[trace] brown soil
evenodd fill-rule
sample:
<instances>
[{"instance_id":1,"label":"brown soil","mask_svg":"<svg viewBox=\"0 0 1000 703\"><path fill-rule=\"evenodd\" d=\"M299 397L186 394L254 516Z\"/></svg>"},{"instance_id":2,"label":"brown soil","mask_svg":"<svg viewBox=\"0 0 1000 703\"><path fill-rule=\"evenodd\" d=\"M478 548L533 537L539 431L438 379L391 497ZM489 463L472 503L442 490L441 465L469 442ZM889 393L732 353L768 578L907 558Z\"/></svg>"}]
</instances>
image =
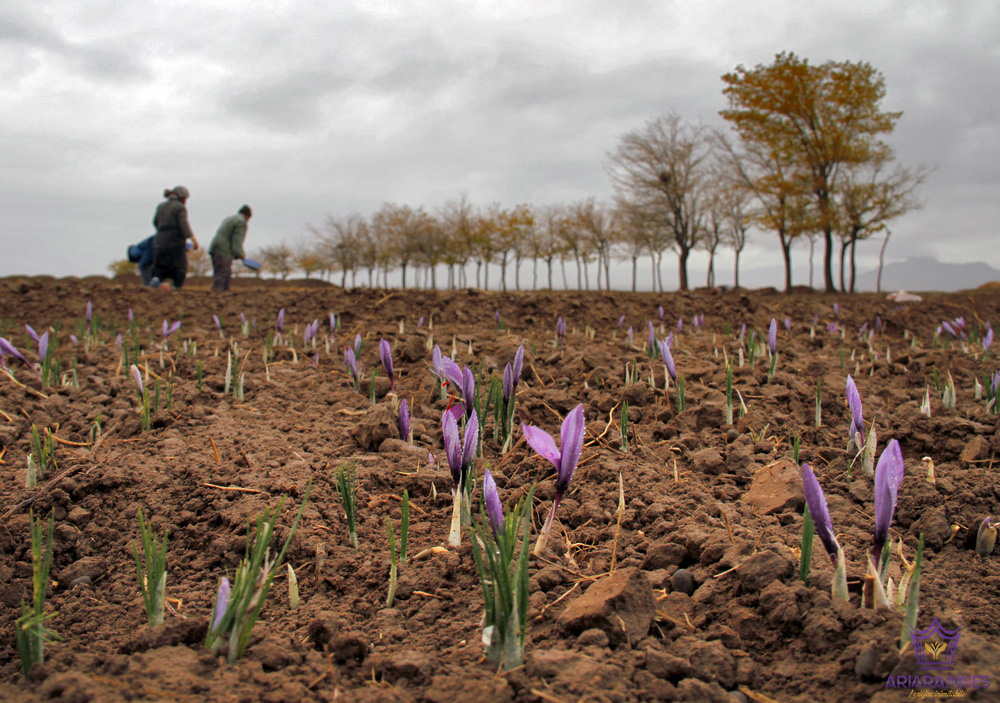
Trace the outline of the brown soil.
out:
<instances>
[{"instance_id":1,"label":"brown soil","mask_svg":"<svg viewBox=\"0 0 1000 703\"><path fill-rule=\"evenodd\" d=\"M850 466L844 380L852 372L881 443L898 438L908 467L892 529L912 560L918 532L927 540L918 625L925 628L934 616L963 628L955 672L997 676L1000 626L998 555L980 558L972 548L981 519L1000 514L999 419L973 398L973 380L999 367L977 344L934 343L939 321L964 315L972 327L1000 321L1000 291L928 296L922 304L900 307L879 296L782 295L773 291L675 294L357 291L313 284L241 282L236 292L220 297L196 285L176 294L103 279L0 279L0 332L35 360L22 328L60 325L57 355L66 369L75 360L80 388L44 389L25 368L0 378L0 699L10 701L768 701L902 700L910 691L885 690L886 676L918 673L912 650L898 651L901 614L861 609L858 588L847 606L830 602L830 564L816 540L809 586L796 579L802 508L800 477L790 463L789 436L801 436L801 459L817 469L855 588L862 574L873 525L872 480ZM534 561L525 667L498 676L481 655L482 600L468 543L404 565L394 609L384 608L389 568L384 517L399 521L399 496L408 488L413 504L409 554L445 543L451 513L450 478L442 459L440 419L444 406L430 373L430 338L458 360L498 374L522 342L527 352L515 419L557 433L561 416L582 401L588 422L587 445L563 505L550 552ZM218 579L234 570L246 546L247 522L287 494L281 538L310 478L314 488L287 556L297 572L303 604L292 612L280 572L244 660L229 666L202 646ZM28 501L36 514L56 516L49 624L63 639L46 647L46 661L24 680L12 639L20 601L31 589ZM132 385L113 340L132 307L145 339L144 358L154 374L174 369L173 409L155 412L150 432L140 431ZM158 530L169 530L168 621L153 631L147 626L131 554L140 506ZM536 483L535 529L554 496L553 467L520 442L504 456L494 440L490 418L478 467L490 465L505 501L514 501ZM778 335L780 363L769 384L765 359L736 370L735 385L750 409L732 428L724 427L725 353L736 359L740 323L762 330L788 314L794 326ZM685 323L673 352L687 383L687 411L678 414L675 395L663 391L663 364L642 353L649 318L662 339L682 315ZM381 335L393 342L398 392L413 409L414 447L397 440L376 350ZM31 492L23 487L31 424L56 430L59 468ZM350 548L333 470L351 460L358 470L359 551ZM371 411L367 383L355 394L341 356L357 333L366 338L362 372L377 368L378 405ZM222 393L228 343L213 327L213 312L239 347L247 384L242 403ZM88 350L69 340L90 299L101 322L100 341ZM261 348L282 306L292 347L278 347L266 373ZM944 411L934 389L933 370L956 381L958 408ZM314 318L321 321L318 364L303 350L302 331ZM628 399L633 433L628 453L621 452L618 404ZM857 338L860 325L880 315L887 325L869 346ZM162 319L184 321L161 355ZM813 428L816 380L823 388L822 427ZM96 414L104 418L103 441L87 445ZM553 345L555 319L569 322L564 346ZM640 382L624 386L624 365L638 361ZM932 387L933 417L919 413L926 386ZM925 480L924 455L936 461L936 485ZM331 310L343 321L327 352ZM247 339L239 333L239 312L256 322ZM625 509L619 520L618 477L624 482ZM199 394L194 380L199 359L206 379ZM704 312L706 329L694 331L691 318ZM972 701L995 695L993 690L968 691ZM847 334L827 333L827 322L838 322ZM631 348L623 330L636 328ZM656 313L666 308L664 332Z\"/></svg>"}]
</instances>

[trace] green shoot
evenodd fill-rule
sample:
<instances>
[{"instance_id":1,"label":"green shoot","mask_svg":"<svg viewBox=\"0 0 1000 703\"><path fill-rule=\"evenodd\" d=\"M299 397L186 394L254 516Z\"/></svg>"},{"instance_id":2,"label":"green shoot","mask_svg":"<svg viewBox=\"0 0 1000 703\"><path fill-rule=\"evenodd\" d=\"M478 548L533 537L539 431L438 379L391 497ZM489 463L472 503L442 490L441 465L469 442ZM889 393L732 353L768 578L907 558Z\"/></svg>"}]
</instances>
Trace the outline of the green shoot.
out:
<instances>
[{"instance_id":1,"label":"green shoot","mask_svg":"<svg viewBox=\"0 0 1000 703\"><path fill-rule=\"evenodd\" d=\"M336 478L349 529L349 537L351 546L358 550L359 546L356 529L356 508L355 504L356 476L353 464L349 463L345 466L341 465L337 471Z\"/></svg>"},{"instance_id":2,"label":"green shoot","mask_svg":"<svg viewBox=\"0 0 1000 703\"><path fill-rule=\"evenodd\" d=\"M817 378L814 425L817 429L821 427L822 417L821 403L822 399L822 380Z\"/></svg>"},{"instance_id":3,"label":"green shoot","mask_svg":"<svg viewBox=\"0 0 1000 703\"><path fill-rule=\"evenodd\" d=\"M247 550L236 571L232 587L225 601L216 603L205 645L214 653L218 651L228 633L228 648L227 661L231 664L242 658L249 643L252 630L263 608L276 573L282 564L284 556L298 526L311 490L311 482L307 485L304 497L287 537L277 557L272 556L270 546L273 536L275 524L286 500L283 496L273 508L265 509L257 519L255 529L248 525Z\"/></svg>"},{"instance_id":4,"label":"green shoot","mask_svg":"<svg viewBox=\"0 0 1000 703\"><path fill-rule=\"evenodd\" d=\"M163 622L165 589L167 575L165 558L167 549L168 537L165 531L159 541L153 531L152 525L144 520L141 507L138 512L140 531L143 548L143 557L140 556L138 547L133 543L133 552L138 580L143 597L148 621L151 627L155 627Z\"/></svg>"},{"instance_id":5,"label":"green shoot","mask_svg":"<svg viewBox=\"0 0 1000 703\"><path fill-rule=\"evenodd\" d=\"M47 629L45 624L55 613L45 614L44 608L52 558L52 544L54 529L54 512L50 515L47 531L41 519L36 520L32 511L28 510L31 536L32 569L33 577L33 597L30 607L21 601L21 616L16 620L15 631L16 646L21 660L23 673L26 677L33 666L44 661L44 643L60 638L55 633Z\"/></svg>"},{"instance_id":6,"label":"green shoot","mask_svg":"<svg viewBox=\"0 0 1000 703\"><path fill-rule=\"evenodd\" d=\"M912 631L917 622L920 579L921 574L924 544L924 534L920 533L918 541L918 545L914 568L908 584L905 612L900 638L900 650L911 640Z\"/></svg>"},{"instance_id":7,"label":"green shoot","mask_svg":"<svg viewBox=\"0 0 1000 703\"><path fill-rule=\"evenodd\" d=\"M803 515L803 526L800 553L800 561L799 576L804 585L808 585L808 580L810 572L812 550L815 531L815 527L809 511L808 505L805 505Z\"/></svg>"},{"instance_id":8,"label":"green shoot","mask_svg":"<svg viewBox=\"0 0 1000 703\"><path fill-rule=\"evenodd\" d=\"M483 638L487 648L487 658L506 672L523 664L527 623L529 576L528 546L530 539L531 520L525 518L533 499L534 486L529 492L508 515L501 533L495 534L487 517L485 509L481 511L479 524L472 527L474 534L470 541L483 592L485 611Z\"/></svg>"},{"instance_id":9,"label":"green shoot","mask_svg":"<svg viewBox=\"0 0 1000 703\"><path fill-rule=\"evenodd\" d=\"M683 412L686 410L685 393L685 379L684 375L680 374L677 376L676 389L676 395L678 412Z\"/></svg>"},{"instance_id":10,"label":"green shoot","mask_svg":"<svg viewBox=\"0 0 1000 703\"><path fill-rule=\"evenodd\" d=\"M397 588L398 569L399 565L405 563L406 558L409 523L409 501L408 492L404 490L401 512L400 535L400 542L398 552L396 544L395 533L390 517L386 516L385 521L390 548L390 581L386 604L387 609L393 607L394 599Z\"/></svg>"}]
</instances>

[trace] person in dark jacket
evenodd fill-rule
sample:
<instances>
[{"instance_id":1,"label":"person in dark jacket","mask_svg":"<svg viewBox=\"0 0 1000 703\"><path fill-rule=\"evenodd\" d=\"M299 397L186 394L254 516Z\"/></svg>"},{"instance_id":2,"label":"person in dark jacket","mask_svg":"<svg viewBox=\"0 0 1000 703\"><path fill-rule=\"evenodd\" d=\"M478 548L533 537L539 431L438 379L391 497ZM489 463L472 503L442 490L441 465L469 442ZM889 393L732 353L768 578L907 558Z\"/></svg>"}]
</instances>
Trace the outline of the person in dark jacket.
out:
<instances>
[{"instance_id":1,"label":"person in dark jacket","mask_svg":"<svg viewBox=\"0 0 1000 703\"><path fill-rule=\"evenodd\" d=\"M223 292L229 290L231 282L232 263L234 259L243 259L245 255L243 245L252 211L249 205L244 204L237 213L226 218L222 221L210 245L209 251L213 266L213 291Z\"/></svg>"},{"instance_id":2,"label":"person in dark jacket","mask_svg":"<svg viewBox=\"0 0 1000 703\"><path fill-rule=\"evenodd\" d=\"M154 247L153 242L156 235L153 235L128 248L128 260L133 263L137 264L141 279L143 285L149 285L152 277L152 272L154 253Z\"/></svg>"},{"instance_id":3,"label":"person in dark jacket","mask_svg":"<svg viewBox=\"0 0 1000 703\"><path fill-rule=\"evenodd\" d=\"M152 221L157 230L154 239L154 259L150 287L159 288L162 282L169 278L173 281L175 290L181 288L186 277L187 268L186 241L190 239L195 250L200 246L190 227L185 203L189 196L189 190L181 185L164 191L165 200L158 205Z\"/></svg>"}]
</instances>

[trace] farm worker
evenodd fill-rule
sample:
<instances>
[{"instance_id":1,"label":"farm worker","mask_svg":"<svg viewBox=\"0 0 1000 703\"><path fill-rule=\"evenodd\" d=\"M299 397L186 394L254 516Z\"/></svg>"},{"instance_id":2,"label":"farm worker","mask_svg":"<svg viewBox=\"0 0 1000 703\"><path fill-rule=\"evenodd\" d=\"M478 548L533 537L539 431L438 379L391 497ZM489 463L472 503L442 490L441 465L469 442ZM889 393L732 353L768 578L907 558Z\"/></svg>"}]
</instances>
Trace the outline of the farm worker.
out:
<instances>
[{"instance_id":1,"label":"farm worker","mask_svg":"<svg viewBox=\"0 0 1000 703\"><path fill-rule=\"evenodd\" d=\"M252 211L249 205L244 204L237 213L224 219L220 225L210 245L209 252L211 256L213 267L213 291L223 292L229 290L231 282L232 263L234 259L244 259L244 252L243 245Z\"/></svg>"},{"instance_id":2,"label":"farm worker","mask_svg":"<svg viewBox=\"0 0 1000 703\"><path fill-rule=\"evenodd\" d=\"M188 189L182 185L164 191L165 200L159 204L154 215L153 223L157 231L154 237L154 260L150 287L159 288L161 283L167 279L172 279L175 289L181 288L186 277L187 269L186 242L190 239L194 250L199 247L198 241L191 229L188 220L188 214L185 204L190 194Z\"/></svg>"},{"instance_id":3,"label":"farm worker","mask_svg":"<svg viewBox=\"0 0 1000 703\"><path fill-rule=\"evenodd\" d=\"M154 253L154 245L153 243L155 234L135 244L130 246L127 252L129 261L137 264L143 286L149 285L152 277L152 273Z\"/></svg>"}]
</instances>

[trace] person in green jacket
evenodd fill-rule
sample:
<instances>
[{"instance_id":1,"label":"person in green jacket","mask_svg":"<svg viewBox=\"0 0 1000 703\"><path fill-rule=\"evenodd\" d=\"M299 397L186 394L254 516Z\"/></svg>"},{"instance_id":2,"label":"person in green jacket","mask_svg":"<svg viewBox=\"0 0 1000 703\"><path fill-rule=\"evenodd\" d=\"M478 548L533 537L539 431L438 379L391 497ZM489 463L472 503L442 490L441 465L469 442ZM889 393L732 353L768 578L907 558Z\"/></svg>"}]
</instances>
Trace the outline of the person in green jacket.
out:
<instances>
[{"instance_id":1,"label":"person in green jacket","mask_svg":"<svg viewBox=\"0 0 1000 703\"><path fill-rule=\"evenodd\" d=\"M252 211L249 205L244 204L237 213L224 219L220 225L210 245L209 251L213 266L213 291L223 292L229 290L231 284L232 264L234 259L243 259L245 255L243 245Z\"/></svg>"}]
</instances>

